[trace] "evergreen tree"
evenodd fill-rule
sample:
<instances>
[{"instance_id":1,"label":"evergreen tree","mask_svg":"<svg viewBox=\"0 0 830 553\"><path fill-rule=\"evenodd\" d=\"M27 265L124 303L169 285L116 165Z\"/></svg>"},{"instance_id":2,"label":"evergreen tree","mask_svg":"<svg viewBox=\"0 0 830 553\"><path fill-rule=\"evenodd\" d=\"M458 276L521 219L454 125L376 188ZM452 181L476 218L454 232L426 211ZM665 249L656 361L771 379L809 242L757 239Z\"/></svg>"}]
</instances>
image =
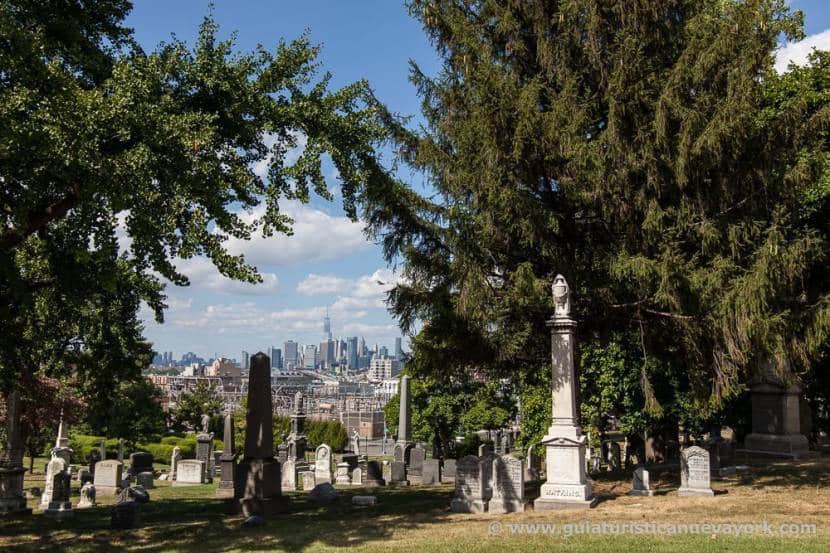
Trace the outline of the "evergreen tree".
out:
<instances>
[{"instance_id":1,"label":"evergreen tree","mask_svg":"<svg viewBox=\"0 0 830 553\"><path fill-rule=\"evenodd\" d=\"M830 332L827 230L805 215L804 198L813 197L817 210L827 202L810 195L827 179L827 69L809 70L809 87L774 74L773 63L778 37L802 37L802 13L790 11L783 0L527 1L413 0L409 5L443 58L440 73L428 77L413 63L411 77L423 100L424 129L414 132L389 115L401 159L426 177L428 195L399 183L395 191L370 189L371 203L367 215L390 260L402 258L404 282L390 293L391 308L408 330L425 321L413 353L431 375L462 374L477 370L537 387L549 357L549 331L544 324L553 311L549 286L557 272L565 275L571 287L581 343L609 344L613 336L625 335L624 349L634 351L644 411L659 417L674 402L691 415L709 417L724 401L741 393L748 380L771 368L784 377L806 376Z\"/></svg>"}]
</instances>

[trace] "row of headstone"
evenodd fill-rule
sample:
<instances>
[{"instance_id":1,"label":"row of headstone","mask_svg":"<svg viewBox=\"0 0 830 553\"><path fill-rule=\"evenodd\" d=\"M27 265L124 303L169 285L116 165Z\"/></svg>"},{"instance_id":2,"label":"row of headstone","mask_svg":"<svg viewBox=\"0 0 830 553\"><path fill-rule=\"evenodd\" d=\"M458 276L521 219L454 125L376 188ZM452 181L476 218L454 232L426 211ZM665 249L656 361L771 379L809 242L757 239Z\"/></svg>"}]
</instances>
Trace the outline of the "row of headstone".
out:
<instances>
[{"instance_id":1,"label":"row of headstone","mask_svg":"<svg viewBox=\"0 0 830 553\"><path fill-rule=\"evenodd\" d=\"M484 456L466 456L458 461L455 468L455 492L450 506L453 512L491 512L495 513L524 512L528 503L525 497L524 461L511 455L495 455L487 452Z\"/></svg>"}]
</instances>

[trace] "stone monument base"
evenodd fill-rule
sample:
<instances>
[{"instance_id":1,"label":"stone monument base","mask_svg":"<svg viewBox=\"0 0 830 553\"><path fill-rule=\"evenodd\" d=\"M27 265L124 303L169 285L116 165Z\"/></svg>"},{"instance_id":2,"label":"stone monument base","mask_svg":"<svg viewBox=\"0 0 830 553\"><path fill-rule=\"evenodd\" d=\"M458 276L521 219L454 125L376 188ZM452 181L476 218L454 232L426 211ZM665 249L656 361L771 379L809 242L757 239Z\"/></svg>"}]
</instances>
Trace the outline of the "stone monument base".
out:
<instances>
[{"instance_id":1,"label":"stone monument base","mask_svg":"<svg viewBox=\"0 0 830 553\"><path fill-rule=\"evenodd\" d=\"M748 453L758 453L796 458L809 455L809 444L806 436L799 434L771 434L751 433L745 437L744 444L744 450Z\"/></svg>"},{"instance_id":2,"label":"stone monument base","mask_svg":"<svg viewBox=\"0 0 830 553\"><path fill-rule=\"evenodd\" d=\"M678 496L689 497L710 497L714 496L714 491L710 489L684 488L681 487L678 491Z\"/></svg>"},{"instance_id":3,"label":"stone monument base","mask_svg":"<svg viewBox=\"0 0 830 553\"><path fill-rule=\"evenodd\" d=\"M228 500L230 508L229 514L241 514L246 517L256 515L264 517L285 513L289 511L291 502L287 496L279 496L268 498L233 498Z\"/></svg>"},{"instance_id":4,"label":"stone monument base","mask_svg":"<svg viewBox=\"0 0 830 553\"><path fill-rule=\"evenodd\" d=\"M534 510L538 511L551 510L574 509L584 509L593 508L597 503L597 498L593 496L592 489L590 484L560 484L544 483L540 490L540 497L534 501Z\"/></svg>"},{"instance_id":5,"label":"stone monument base","mask_svg":"<svg viewBox=\"0 0 830 553\"><path fill-rule=\"evenodd\" d=\"M115 486L107 486L95 485L96 491L96 496L111 496L118 495L122 488ZM176 485L175 481L173 485Z\"/></svg>"},{"instance_id":6,"label":"stone monument base","mask_svg":"<svg viewBox=\"0 0 830 553\"><path fill-rule=\"evenodd\" d=\"M49 518L62 519L73 517L73 510L70 502L64 502L51 502L48 507L44 511L44 515Z\"/></svg>"},{"instance_id":7,"label":"stone monument base","mask_svg":"<svg viewBox=\"0 0 830 553\"><path fill-rule=\"evenodd\" d=\"M461 499L452 499L450 507L450 511L457 513L483 513L488 512L488 502L481 500L473 500L469 501Z\"/></svg>"},{"instance_id":8,"label":"stone monument base","mask_svg":"<svg viewBox=\"0 0 830 553\"><path fill-rule=\"evenodd\" d=\"M233 498L234 494L233 483L229 483L232 484L228 487L223 487L220 485L216 490L215 494L217 497L228 498Z\"/></svg>"},{"instance_id":9,"label":"stone monument base","mask_svg":"<svg viewBox=\"0 0 830 553\"><path fill-rule=\"evenodd\" d=\"M488 507L488 512L491 513L500 514L518 512L523 512L528 511L531 505L528 500L504 500L490 499Z\"/></svg>"},{"instance_id":10,"label":"stone monument base","mask_svg":"<svg viewBox=\"0 0 830 553\"><path fill-rule=\"evenodd\" d=\"M19 467L12 468L4 467L0 467L0 516L28 515L32 513L31 509L27 507L27 502L23 493L25 468Z\"/></svg>"}]
</instances>

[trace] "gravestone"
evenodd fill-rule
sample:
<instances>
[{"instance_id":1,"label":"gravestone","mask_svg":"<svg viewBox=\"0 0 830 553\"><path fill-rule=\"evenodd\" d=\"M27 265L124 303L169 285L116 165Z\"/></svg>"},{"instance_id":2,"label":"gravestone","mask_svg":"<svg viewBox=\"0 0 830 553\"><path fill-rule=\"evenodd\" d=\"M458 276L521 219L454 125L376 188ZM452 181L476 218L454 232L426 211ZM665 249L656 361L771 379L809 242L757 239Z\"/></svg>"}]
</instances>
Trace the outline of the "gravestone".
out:
<instances>
[{"instance_id":1,"label":"gravestone","mask_svg":"<svg viewBox=\"0 0 830 553\"><path fill-rule=\"evenodd\" d=\"M234 481L234 509L248 517L255 515L262 516L286 511L288 506L287 498L281 495L281 486L282 482L280 465L274 457L273 434L273 401L271 391L271 370L269 357L260 351L252 357L249 373L244 452L242 460L236 466Z\"/></svg>"},{"instance_id":2,"label":"gravestone","mask_svg":"<svg viewBox=\"0 0 830 553\"><path fill-rule=\"evenodd\" d=\"M711 489L710 478L710 471L709 452L698 446L692 446L681 451L681 487L679 490L679 496L713 496L715 492Z\"/></svg>"},{"instance_id":3,"label":"gravestone","mask_svg":"<svg viewBox=\"0 0 830 553\"><path fill-rule=\"evenodd\" d=\"M350 471L357 467L360 461L358 455L350 453L344 453L341 458L341 462L345 462L349 465Z\"/></svg>"},{"instance_id":4,"label":"gravestone","mask_svg":"<svg viewBox=\"0 0 830 553\"><path fill-rule=\"evenodd\" d=\"M105 460L96 463L94 477L94 485L96 489L96 495L103 496L116 495L122 485L122 477L123 463L116 460Z\"/></svg>"},{"instance_id":5,"label":"gravestone","mask_svg":"<svg viewBox=\"0 0 830 553\"><path fill-rule=\"evenodd\" d=\"M489 454L493 454L493 449L492 445L488 444L484 443L486 444L481 444L478 449L478 457L482 457Z\"/></svg>"},{"instance_id":6,"label":"gravestone","mask_svg":"<svg viewBox=\"0 0 830 553\"><path fill-rule=\"evenodd\" d=\"M153 472L153 456L147 452L135 452L129 455L130 462L130 466L127 473L131 476L135 476L140 473L145 472Z\"/></svg>"},{"instance_id":7,"label":"gravestone","mask_svg":"<svg viewBox=\"0 0 830 553\"><path fill-rule=\"evenodd\" d=\"M50 500L44 512L45 516L59 519L71 517L73 515L72 506L70 500L71 478L69 472L59 470L54 473L52 478ZM57 457L52 461L59 461L64 464L63 458ZM49 489L49 484L47 481L47 489Z\"/></svg>"},{"instance_id":8,"label":"gravestone","mask_svg":"<svg viewBox=\"0 0 830 553\"><path fill-rule=\"evenodd\" d=\"M377 496L369 496L357 495L352 497L351 502L353 506L360 507L366 507L373 506L377 504Z\"/></svg>"},{"instance_id":9,"label":"gravestone","mask_svg":"<svg viewBox=\"0 0 830 553\"><path fill-rule=\"evenodd\" d=\"M350 465L346 462L342 462L337 464L336 471L336 478L335 483L338 484L347 485L351 484L350 473Z\"/></svg>"},{"instance_id":10,"label":"gravestone","mask_svg":"<svg viewBox=\"0 0 830 553\"><path fill-rule=\"evenodd\" d=\"M421 483L424 485L436 485L441 483L441 461L438 459L427 459L423 461L422 470Z\"/></svg>"},{"instance_id":11,"label":"gravestone","mask_svg":"<svg viewBox=\"0 0 830 553\"><path fill-rule=\"evenodd\" d=\"M413 446L411 435L411 415L410 392L410 376L405 374L401 378L399 388L399 409L398 432L397 439L393 451L393 460L397 462L402 462L409 466L410 459L409 455L410 451Z\"/></svg>"},{"instance_id":12,"label":"gravestone","mask_svg":"<svg viewBox=\"0 0 830 553\"><path fill-rule=\"evenodd\" d=\"M395 485L409 485L409 482L407 478L406 466L404 462L398 461L392 461L390 468L390 484Z\"/></svg>"},{"instance_id":13,"label":"gravestone","mask_svg":"<svg viewBox=\"0 0 830 553\"><path fill-rule=\"evenodd\" d=\"M86 456L88 472L90 476L94 476L95 465L98 461L103 460L101 456L99 451L93 449Z\"/></svg>"},{"instance_id":14,"label":"gravestone","mask_svg":"<svg viewBox=\"0 0 830 553\"><path fill-rule=\"evenodd\" d=\"M76 507L79 509L84 509L94 507L96 503L96 490L93 484L88 482L81 487L80 492L80 500Z\"/></svg>"},{"instance_id":15,"label":"gravestone","mask_svg":"<svg viewBox=\"0 0 830 553\"><path fill-rule=\"evenodd\" d=\"M141 486L147 489L151 489L155 488L154 483L154 476L153 472L141 472L136 475L136 484Z\"/></svg>"},{"instance_id":16,"label":"gravestone","mask_svg":"<svg viewBox=\"0 0 830 553\"><path fill-rule=\"evenodd\" d=\"M416 483L421 483L421 479L423 472L423 464L426 457L426 450L420 447L414 447L410 452L409 462L407 466L407 474L411 482Z\"/></svg>"},{"instance_id":17,"label":"gravestone","mask_svg":"<svg viewBox=\"0 0 830 553\"><path fill-rule=\"evenodd\" d=\"M465 456L456 463L455 492L450 507L452 512L469 513L475 513L488 512L487 481L483 469L483 463L481 458L474 456Z\"/></svg>"},{"instance_id":18,"label":"gravestone","mask_svg":"<svg viewBox=\"0 0 830 553\"><path fill-rule=\"evenodd\" d=\"M68 425L64 419L63 410L61 411L58 433L56 440L55 445L51 450L51 457L61 457L65 462L65 470L69 470L73 451L69 446L68 431Z\"/></svg>"},{"instance_id":19,"label":"gravestone","mask_svg":"<svg viewBox=\"0 0 830 553\"><path fill-rule=\"evenodd\" d=\"M76 475L76 480L81 483L81 485L87 481L92 481L92 475L88 468L83 467L78 469Z\"/></svg>"},{"instance_id":20,"label":"gravestone","mask_svg":"<svg viewBox=\"0 0 830 553\"><path fill-rule=\"evenodd\" d=\"M634 470L632 482L632 489L629 493L629 495L638 496L653 496L654 492L650 487L650 483L649 472L643 467L638 467Z\"/></svg>"},{"instance_id":21,"label":"gravestone","mask_svg":"<svg viewBox=\"0 0 830 553\"><path fill-rule=\"evenodd\" d=\"M296 491L298 484L297 478L298 472L295 461L289 459L281 464L281 487L282 491Z\"/></svg>"},{"instance_id":22,"label":"gravestone","mask_svg":"<svg viewBox=\"0 0 830 553\"><path fill-rule=\"evenodd\" d=\"M315 457L314 475L317 483L322 483L326 482L331 483L331 452L332 454L331 447L326 444L322 444L316 448Z\"/></svg>"},{"instance_id":23,"label":"gravestone","mask_svg":"<svg viewBox=\"0 0 830 553\"><path fill-rule=\"evenodd\" d=\"M197 460L202 461L205 466L205 470L204 483L212 483L214 470L213 469L213 433L207 433L203 431L197 435L197 440L195 456Z\"/></svg>"},{"instance_id":24,"label":"gravestone","mask_svg":"<svg viewBox=\"0 0 830 553\"><path fill-rule=\"evenodd\" d=\"M178 462L177 469L176 479L173 484L175 486L185 486L200 485L205 483L206 474L206 466L203 461L195 459L184 459Z\"/></svg>"},{"instance_id":25,"label":"gravestone","mask_svg":"<svg viewBox=\"0 0 830 553\"><path fill-rule=\"evenodd\" d=\"M301 473L301 479L302 489L305 491L309 491L313 489L316 485L316 479L315 472L307 470Z\"/></svg>"},{"instance_id":26,"label":"gravestone","mask_svg":"<svg viewBox=\"0 0 830 553\"><path fill-rule=\"evenodd\" d=\"M456 469L456 459L446 459L443 463L443 467L441 477L441 482L448 482L452 483L455 479Z\"/></svg>"},{"instance_id":27,"label":"gravestone","mask_svg":"<svg viewBox=\"0 0 830 553\"><path fill-rule=\"evenodd\" d=\"M46 470L44 491L41 497L40 508L43 509L47 509L53 498L54 490L55 476L60 473L67 473L67 468L66 461L61 457L53 457L47 464Z\"/></svg>"},{"instance_id":28,"label":"gravestone","mask_svg":"<svg viewBox=\"0 0 830 553\"><path fill-rule=\"evenodd\" d=\"M366 470L363 480L363 485L367 487L384 486L386 482L383 476L383 469L381 463L376 460L367 461Z\"/></svg>"},{"instance_id":29,"label":"gravestone","mask_svg":"<svg viewBox=\"0 0 830 553\"><path fill-rule=\"evenodd\" d=\"M787 386L779 380L770 362L765 379L751 386L751 404L752 432L744 438L744 447L747 451L798 458L809 454L809 443L802 430L800 403L802 391L798 384Z\"/></svg>"},{"instance_id":30,"label":"gravestone","mask_svg":"<svg viewBox=\"0 0 830 553\"><path fill-rule=\"evenodd\" d=\"M170 479L174 481L176 480L177 466L178 462L182 459L181 447L175 446L171 455L170 470Z\"/></svg>"},{"instance_id":31,"label":"gravestone","mask_svg":"<svg viewBox=\"0 0 830 553\"><path fill-rule=\"evenodd\" d=\"M234 491L234 483L236 459L236 450L234 440L234 428L232 415L230 412L225 415L223 434L223 450L219 458L218 466L220 467L220 483L217 489L216 494L220 496L233 497Z\"/></svg>"},{"instance_id":32,"label":"gravestone","mask_svg":"<svg viewBox=\"0 0 830 553\"><path fill-rule=\"evenodd\" d=\"M353 470L351 474L351 484L355 486L363 486L363 477L364 471L363 467L359 466Z\"/></svg>"},{"instance_id":33,"label":"gravestone","mask_svg":"<svg viewBox=\"0 0 830 553\"><path fill-rule=\"evenodd\" d=\"M280 443L277 448L277 459L280 465L284 464L288 459L288 445L284 443Z\"/></svg>"},{"instance_id":34,"label":"gravestone","mask_svg":"<svg viewBox=\"0 0 830 553\"><path fill-rule=\"evenodd\" d=\"M488 512L495 513L524 512L527 506L525 496L524 461L508 454L493 457L492 468L492 495L489 502Z\"/></svg>"}]
</instances>

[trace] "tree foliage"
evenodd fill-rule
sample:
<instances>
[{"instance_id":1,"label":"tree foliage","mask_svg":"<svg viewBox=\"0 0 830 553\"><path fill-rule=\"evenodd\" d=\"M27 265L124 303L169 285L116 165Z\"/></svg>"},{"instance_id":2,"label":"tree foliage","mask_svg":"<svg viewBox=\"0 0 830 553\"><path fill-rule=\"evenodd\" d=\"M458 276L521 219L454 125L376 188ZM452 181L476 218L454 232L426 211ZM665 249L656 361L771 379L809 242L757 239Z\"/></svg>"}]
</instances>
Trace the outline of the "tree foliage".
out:
<instances>
[{"instance_id":1,"label":"tree foliage","mask_svg":"<svg viewBox=\"0 0 830 553\"><path fill-rule=\"evenodd\" d=\"M785 378L807 378L830 333L830 306L826 217L827 147L827 61L820 54L809 68L779 77L772 68L778 37L802 37L802 14L790 11L783 0L677 0L605 2L414 0L409 4L443 60L439 73L429 76L412 64L411 78L421 97L425 126L415 131L390 117L400 158L427 179L426 195L404 184L372 196L367 217L390 259L403 259L403 281L389 294L392 309L407 330L425 320L412 350L429 374L444 379L480 371L492 378L510 378L531 389L542 390L543 365L549 363L549 331L544 324L553 311L549 287L557 272L565 275L570 285L583 355L582 373L593 381L585 391L606 395L588 400L589 418L605 409L636 408L628 390L642 394L641 412L627 424L638 428L644 416L709 417L744 390L747 382L770 369ZM599 382L613 383L609 391L598 390ZM613 349L620 334L625 352Z\"/></svg>"},{"instance_id":2,"label":"tree foliage","mask_svg":"<svg viewBox=\"0 0 830 553\"><path fill-rule=\"evenodd\" d=\"M178 399L172 416L174 429L183 430L193 430L201 433L202 425L202 415L206 415L210 418L209 422L208 431L217 436L222 436L224 431L224 403L218 389L206 381L199 381L191 391L182 394Z\"/></svg>"}]
</instances>

